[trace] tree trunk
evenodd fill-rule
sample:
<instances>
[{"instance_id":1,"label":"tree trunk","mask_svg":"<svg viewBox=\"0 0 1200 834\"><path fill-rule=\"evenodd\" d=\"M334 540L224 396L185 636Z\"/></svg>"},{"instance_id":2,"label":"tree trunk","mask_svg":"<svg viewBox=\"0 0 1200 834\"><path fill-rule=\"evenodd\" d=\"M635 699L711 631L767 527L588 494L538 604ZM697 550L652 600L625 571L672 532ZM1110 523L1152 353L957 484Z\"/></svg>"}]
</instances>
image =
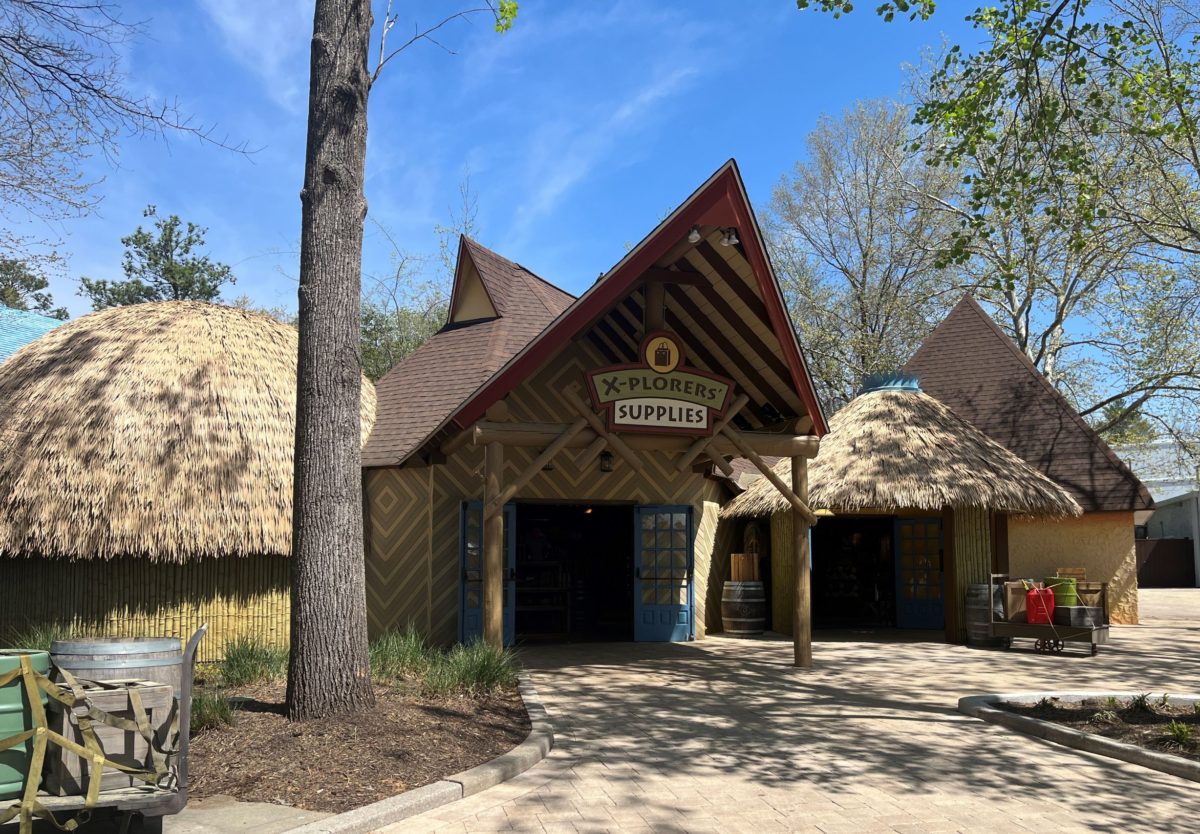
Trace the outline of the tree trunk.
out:
<instances>
[{"instance_id":1,"label":"tree trunk","mask_svg":"<svg viewBox=\"0 0 1200 834\"><path fill-rule=\"evenodd\" d=\"M369 0L317 0L311 49L309 113L302 210L299 305L299 338L293 518L291 645L287 699L289 719L304 720L358 710L373 704L367 641L360 452L360 292L363 225L366 212L364 189L368 94L371 80L367 68L372 18Z\"/></svg>"}]
</instances>

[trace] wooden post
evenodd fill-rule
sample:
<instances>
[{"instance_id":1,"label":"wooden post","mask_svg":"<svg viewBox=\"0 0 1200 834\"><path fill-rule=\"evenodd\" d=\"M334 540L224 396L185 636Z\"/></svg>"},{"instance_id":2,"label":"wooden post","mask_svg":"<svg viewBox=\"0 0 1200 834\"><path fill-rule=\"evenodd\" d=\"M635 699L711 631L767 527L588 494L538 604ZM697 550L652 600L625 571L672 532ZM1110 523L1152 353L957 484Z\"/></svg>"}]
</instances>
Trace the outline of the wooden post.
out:
<instances>
[{"instance_id":1,"label":"wooden post","mask_svg":"<svg viewBox=\"0 0 1200 834\"><path fill-rule=\"evenodd\" d=\"M645 284L644 335L658 330L662 330L665 326L665 288L663 283L659 281L652 281Z\"/></svg>"},{"instance_id":2,"label":"wooden post","mask_svg":"<svg viewBox=\"0 0 1200 834\"><path fill-rule=\"evenodd\" d=\"M503 505L493 510L485 511L483 537L484 562L483 579L483 638L491 646L498 649L503 648L504 637L503 618L503 543L504 539L503 518ZM503 444L494 442L485 445L484 486L484 506L489 509L502 492L502 473L504 461Z\"/></svg>"},{"instance_id":3,"label":"wooden post","mask_svg":"<svg viewBox=\"0 0 1200 834\"><path fill-rule=\"evenodd\" d=\"M808 520L798 507L792 506L793 551L795 555L795 585L793 629L794 647L794 666L806 668L812 667L811 622L811 599L810 578L809 525ZM808 489L807 458L797 456L792 458L792 492L803 502L807 502Z\"/></svg>"}]
</instances>

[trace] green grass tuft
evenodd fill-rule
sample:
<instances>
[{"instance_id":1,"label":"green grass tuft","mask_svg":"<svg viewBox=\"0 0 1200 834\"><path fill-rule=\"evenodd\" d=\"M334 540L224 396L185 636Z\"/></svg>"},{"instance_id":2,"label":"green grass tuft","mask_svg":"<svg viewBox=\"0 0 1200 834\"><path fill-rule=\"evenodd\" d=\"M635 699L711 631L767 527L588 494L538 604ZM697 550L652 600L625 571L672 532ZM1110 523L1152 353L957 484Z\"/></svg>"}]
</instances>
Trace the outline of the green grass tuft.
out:
<instances>
[{"instance_id":1,"label":"green grass tuft","mask_svg":"<svg viewBox=\"0 0 1200 834\"><path fill-rule=\"evenodd\" d=\"M429 693L440 696L464 695L475 696L490 694L500 689L513 687L516 683L519 667L514 653L508 649L496 650L482 641L475 641L467 645L457 645L448 652L439 654L438 658L428 670L424 679L424 687Z\"/></svg>"},{"instance_id":2,"label":"green grass tuft","mask_svg":"<svg viewBox=\"0 0 1200 834\"><path fill-rule=\"evenodd\" d=\"M370 644L370 663L372 676L377 682L396 683L408 679L422 677L436 661L441 653L429 646L418 630L410 623L403 631L391 630L385 632Z\"/></svg>"},{"instance_id":3,"label":"green grass tuft","mask_svg":"<svg viewBox=\"0 0 1200 834\"><path fill-rule=\"evenodd\" d=\"M193 736L207 730L228 726L234 723L234 711L230 702L222 690L217 689L211 690L198 690L193 694L190 721L190 731Z\"/></svg>"},{"instance_id":4,"label":"green grass tuft","mask_svg":"<svg viewBox=\"0 0 1200 834\"><path fill-rule=\"evenodd\" d=\"M1143 712L1152 712L1150 701L1150 693L1142 693L1133 697L1129 705L1133 709Z\"/></svg>"},{"instance_id":5,"label":"green grass tuft","mask_svg":"<svg viewBox=\"0 0 1200 834\"><path fill-rule=\"evenodd\" d=\"M239 687L281 678L287 674L288 654L287 648L270 645L253 636L244 636L232 640L226 644L223 660L220 665L222 683L228 687Z\"/></svg>"},{"instance_id":6,"label":"green grass tuft","mask_svg":"<svg viewBox=\"0 0 1200 834\"><path fill-rule=\"evenodd\" d=\"M79 639L92 636L87 630L75 625L51 622L31 625L21 629L14 629L5 633L2 644L5 648L13 648L49 651L53 641Z\"/></svg>"},{"instance_id":7,"label":"green grass tuft","mask_svg":"<svg viewBox=\"0 0 1200 834\"><path fill-rule=\"evenodd\" d=\"M1174 741L1179 744L1185 746L1191 745L1193 738L1193 726L1175 720L1171 720L1166 726L1167 732Z\"/></svg>"}]
</instances>

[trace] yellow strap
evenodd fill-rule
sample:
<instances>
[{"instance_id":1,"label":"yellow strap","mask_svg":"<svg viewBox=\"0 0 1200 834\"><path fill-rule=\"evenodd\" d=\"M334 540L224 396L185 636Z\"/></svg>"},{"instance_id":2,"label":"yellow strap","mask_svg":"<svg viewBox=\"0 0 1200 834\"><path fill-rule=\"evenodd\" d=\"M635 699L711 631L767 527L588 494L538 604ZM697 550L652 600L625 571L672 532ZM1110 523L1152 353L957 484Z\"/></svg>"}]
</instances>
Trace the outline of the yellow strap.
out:
<instances>
[{"instance_id":1,"label":"yellow strap","mask_svg":"<svg viewBox=\"0 0 1200 834\"><path fill-rule=\"evenodd\" d=\"M89 702L75 678L68 671L60 670L70 690L66 691L33 668L31 655L21 655L19 668L0 676L0 687L8 685L20 677L26 692L34 728L0 740L0 752L33 739L33 749L22 797L16 804L0 812L0 825L19 816L19 834L31 834L34 817L46 820L60 831L74 831L82 821L86 822L97 802L104 768L110 767L157 786L169 772L168 757L154 755L157 748L144 705L136 689L130 689L130 699L137 722L119 718L99 709ZM90 762L89 780L84 809L75 817L60 824L53 814L36 800L47 749L50 742ZM94 732L93 721L99 721L123 730L140 732L150 743L155 769L150 771L120 764L106 758ZM42 691L69 709L86 704L86 713L76 716L76 722L85 743L81 745L51 730L40 695ZM177 715L171 731L179 724Z\"/></svg>"}]
</instances>

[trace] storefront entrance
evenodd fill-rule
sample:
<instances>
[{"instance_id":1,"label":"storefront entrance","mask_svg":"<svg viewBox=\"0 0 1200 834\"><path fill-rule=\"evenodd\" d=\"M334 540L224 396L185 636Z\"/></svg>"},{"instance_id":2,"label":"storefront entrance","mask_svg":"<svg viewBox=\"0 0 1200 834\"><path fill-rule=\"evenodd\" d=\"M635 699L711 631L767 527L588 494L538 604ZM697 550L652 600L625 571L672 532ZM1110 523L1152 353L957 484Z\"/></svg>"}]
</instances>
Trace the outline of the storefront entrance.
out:
<instances>
[{"instance_id":1,"label":"storefront entrance","mask_svg":"<svg viewBox=\"0 0 1200 834\"><path fill-rule=\"evenodd\" d=\"M691 508L687 506L642 506L611 504L516 503L505 507L504 578L505 644L528 642L638 641L684 641L695 637ZM468 641L482 635L482 503L464 501L461 530L462 594L461 640Z\"/></svg>"},{"instance_id":2,"label":"storefront entrance","mask_svg":"<svg viewBox=\"0 0 1200 834\"><path fill-rule=\"evenodd\" d=\"M910 629L940 629L944 627L941 521L937 518L862 517L824 518L812 531L813 620L815 628L896 627Z\"/></svg>"},{"instance_id":3,"label":"storefront entrance","mask_svg":"<svg viewBox=\"0 0 1200 834\"><path fill-rule=\"evenodd\" d=\"M634 553L630 534L634 521L635 507L626 505L540 504L518 504L516 510L515 611L516 636L518 641L550 640L554 641L633 640L633 609Z\"/></svg>"}]
</instances>

